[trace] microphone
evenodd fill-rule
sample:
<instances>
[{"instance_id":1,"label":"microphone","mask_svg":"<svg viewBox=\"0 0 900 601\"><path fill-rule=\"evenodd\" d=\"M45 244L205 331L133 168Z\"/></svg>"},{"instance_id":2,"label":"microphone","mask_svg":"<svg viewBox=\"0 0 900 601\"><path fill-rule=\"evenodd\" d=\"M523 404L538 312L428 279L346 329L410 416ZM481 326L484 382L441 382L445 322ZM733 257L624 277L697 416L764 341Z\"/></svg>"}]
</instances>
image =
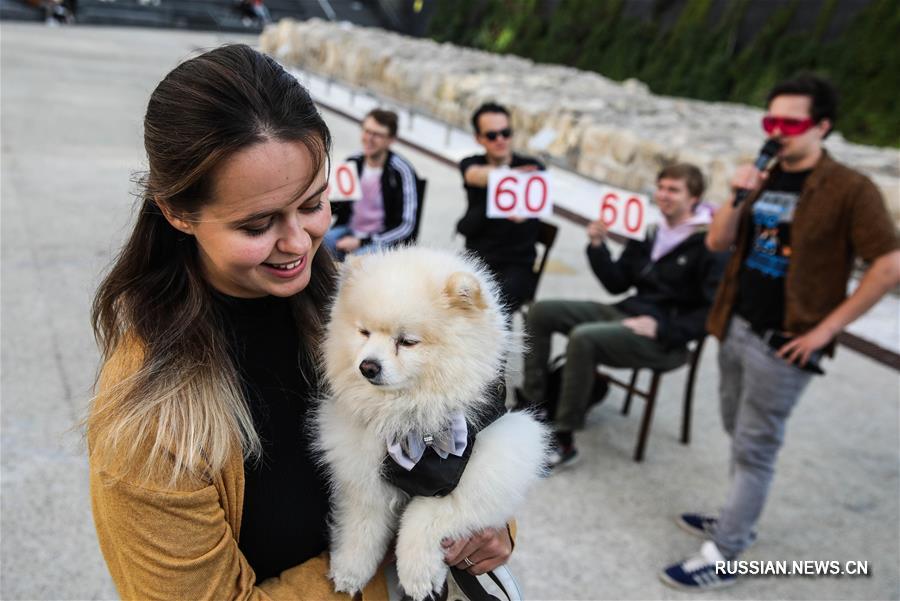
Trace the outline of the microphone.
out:
<instances>
[{"instance_id":1,"label":"microphone","mask_svg":"<svg viewBox=\"0 0 900 601\"><path fill-rule=\"evenodd\" d=\"M781 148L782 144L778 141L774 139L768 139L762 147L756 160L753 166L759 171L763 171L768 164ZM732 207L738 207L744 201L752 190L741 188L736 191Z\"/></svg>"}]
</instances>

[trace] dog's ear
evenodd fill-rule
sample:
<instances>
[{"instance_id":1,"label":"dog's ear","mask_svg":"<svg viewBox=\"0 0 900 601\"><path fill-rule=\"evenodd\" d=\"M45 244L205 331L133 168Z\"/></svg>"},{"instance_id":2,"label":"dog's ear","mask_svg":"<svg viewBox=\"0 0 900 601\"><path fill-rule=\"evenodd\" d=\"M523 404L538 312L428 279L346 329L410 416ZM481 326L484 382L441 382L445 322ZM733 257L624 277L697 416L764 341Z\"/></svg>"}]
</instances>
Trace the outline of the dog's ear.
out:
<instances>
[{"instance_id":1,"label":"dog's ear","mask_svg":"<svg viewBox=\"0 0 900 601\"><path fill-rule=\"evenodd\" d=\"M487 307L482 290L481 286L476 277L469 273L463 272L455 272L449 276L444 288L444 293L448 298L451 307L456 307L465 310L477 309L482 310Z\"/></svg>"}]
</instances>

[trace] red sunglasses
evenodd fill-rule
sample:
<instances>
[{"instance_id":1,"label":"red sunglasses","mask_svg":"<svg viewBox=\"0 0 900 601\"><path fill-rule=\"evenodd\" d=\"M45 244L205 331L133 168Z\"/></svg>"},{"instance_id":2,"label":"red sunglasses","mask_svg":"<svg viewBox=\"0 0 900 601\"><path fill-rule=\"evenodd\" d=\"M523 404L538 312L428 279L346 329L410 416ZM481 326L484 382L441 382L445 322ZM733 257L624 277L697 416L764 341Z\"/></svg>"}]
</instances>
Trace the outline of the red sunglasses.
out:
<instances>
[{"instance_id":1,"label":"red sunglasses","mask_svg":"<svg viewBox=\"0 0 900 601\"><path fill-rule=\"evenodd\" d=\"M784 135L789 136L793 136L802 134L809 130L815 123L812 118L800 119L769 116L764 116L762 120L762 128L767 134L771 134L777 129Z\"/></svg>"}]
</instances>

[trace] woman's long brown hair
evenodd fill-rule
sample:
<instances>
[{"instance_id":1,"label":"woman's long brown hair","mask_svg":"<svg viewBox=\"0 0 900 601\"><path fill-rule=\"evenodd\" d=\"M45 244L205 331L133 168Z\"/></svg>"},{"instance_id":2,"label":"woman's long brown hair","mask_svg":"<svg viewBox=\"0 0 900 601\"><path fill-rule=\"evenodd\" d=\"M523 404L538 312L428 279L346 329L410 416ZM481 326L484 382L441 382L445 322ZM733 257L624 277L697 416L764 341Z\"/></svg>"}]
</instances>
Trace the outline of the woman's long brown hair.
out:
<instances>
[{"instance_id":1,"label":"woman's long brown hair","mask_svg":"<svg viewBox=\"0 0 900 601\"><path fill-rule=\"evenodd\" d=\"M268 140L303 142L314 158L308 185L327 163L331 145L330 133L305 88L272 59L244 45L229 45L207 52L174 68L151 94L144 122L144 140L150 168L139 180L142 187L141 207L132 233L95 295L92 313L93 328L104 362L87 424L93 464L102 469L116 469L173 484L183 477L202 477L220 470L239 446L245 457L259 453L261 447L225 344L224 334L211 303L211 290L202 273L195 239L172 228L159 207L178 215L189 216L211 201L213 170L234 153ZM306 289L292 299L303 351L315 357L334 285L334 266L327 252L319 251L311 262L312 278ZM140 358L131 368L122 366L121 356L137 354Z\"/></svg>"}]
</instances>

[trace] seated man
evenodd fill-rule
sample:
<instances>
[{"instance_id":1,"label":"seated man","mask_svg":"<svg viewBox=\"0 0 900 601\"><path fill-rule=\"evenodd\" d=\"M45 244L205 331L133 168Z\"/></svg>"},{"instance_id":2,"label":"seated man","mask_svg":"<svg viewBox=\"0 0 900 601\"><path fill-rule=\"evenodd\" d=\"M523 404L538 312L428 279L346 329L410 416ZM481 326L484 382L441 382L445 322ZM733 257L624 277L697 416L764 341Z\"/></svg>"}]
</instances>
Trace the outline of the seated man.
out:
<instances>
[{"instance_id":1,"label":"seated man","mask_svg":"<svg viewBox=\"0 0 900 601\"><path fill-rule=\"evenodd\" d=\"M398 118L395 112L377 109L368 113L362 124L362 139L363 152L349 157L347 161L356 164L361 186L361 200L354 202L335 201L331 208L337 220L323 241L336 260L343 260L345 255L403 243L413 239L418 215L417 175L410 162L390 149L396 138Z\"/></svg>"},{"instance_id":2,"label":"seated man","mask_svg":"<svg viewBox=\"0 0 900 601\"><path fill-rule=\"evenodd\" d=\"M541 170L545 167L535 159L512 152L511 139L513 134L507 109L495 103L485 103L473 114L472 123L477 141L487 153L466 157L460 162L468 203L466 212L457 224L457 231L465 237L467 249L472 251L486 263L496 276L509 312L516 311L530 296L535 283L534 266L536 255L535 245L539 234L540 220L516 217L489 219L487 215L487 183L492 170L505 167L526 171Z\"/></svg>"},{"instance_id":3,"label":"seated man","mask_svg":"<svg viewBox=\"0 0 900 601\"><path fill-rule=\"evenodd\" d=\"M713 299L725 257L711 253L705 246L706 229L711 220L711 211L699 202L704 189L703 175L696 166L678 163L659 172L654 199L664 218L663 222L642 241L629 240L619 260L613 260L605 243L606 229L600 221L589 223L587 230L590 240L587 252L592 269L607 290L617 295L635 287L635 294L614 305L588 301L547 300L535 303L528 312L525 326L531 350L525 358L524 396L530 403L540 405L544 399L552 333L557 332L569 336L566 359L554 422L558 449L551 457L551 470L573 464L578 457L572 432L582 427L589 404L598 362L614 367L637 367L664 370L672 369L686 362L688 341L704 337L707 313Z\"/></svg>"}]
</instances>

